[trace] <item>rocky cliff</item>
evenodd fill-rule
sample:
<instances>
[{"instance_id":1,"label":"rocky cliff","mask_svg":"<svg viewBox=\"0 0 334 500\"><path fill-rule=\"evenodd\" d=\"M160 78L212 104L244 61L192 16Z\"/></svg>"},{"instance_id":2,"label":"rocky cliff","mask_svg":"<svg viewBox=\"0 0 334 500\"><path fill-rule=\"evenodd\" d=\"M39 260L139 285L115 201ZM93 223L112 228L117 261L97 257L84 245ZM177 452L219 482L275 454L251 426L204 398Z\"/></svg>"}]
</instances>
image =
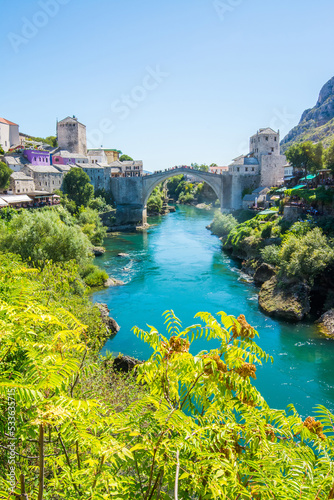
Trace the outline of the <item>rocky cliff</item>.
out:
<instances>
[{"instance_id":1,"label":"rocky cliff","mask_svg":"<svg viewBox=\"0 0 334 500\"><path fill-rule=\"evenodd\" d=\"M310 140L314 142L322 141L327 147L334 138L334 76L324 85L320 92L318 100L314 107L305 111L304 112L298 125L291 130L284 138L281 142L281 150L284 151L293 144Z\"/></svg>"}]
</instances>

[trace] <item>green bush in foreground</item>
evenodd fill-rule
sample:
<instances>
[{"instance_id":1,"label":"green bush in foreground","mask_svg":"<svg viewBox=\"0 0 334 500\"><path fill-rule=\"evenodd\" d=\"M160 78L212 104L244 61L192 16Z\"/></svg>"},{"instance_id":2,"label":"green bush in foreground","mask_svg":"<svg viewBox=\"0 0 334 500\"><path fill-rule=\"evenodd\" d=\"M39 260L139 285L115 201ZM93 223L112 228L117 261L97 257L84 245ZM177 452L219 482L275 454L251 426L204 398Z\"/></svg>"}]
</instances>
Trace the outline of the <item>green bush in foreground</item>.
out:
<instances>
[{"instance_id":1,"label":"green bush in foreground","mask_svg":"<svg viewBox=\"0 0 334 500\"><path fill-rule=\"evenodd\" d=\"M16 261L11 262L2 258L0 278L0 320L3 327L0 346L0 423L1 435L0 468L0 497L12 500L21 493L19 474L24 475L28 500L52 500L56 498L96 500L111 498L122 500L137 499L222 500L259 499L263 500L300 498L307 500L324 500L334 497L333 462L334 456L333 415L323 407L316 409L317 419L309 417L303 421L291 405L288 412L271 409L251 382L256 376L256 367L269 358L255 343L256 332L241 315L238 319L220 312L217 319L208 313L197 313L198 323L184 329L172 311L164 313L168 335L161 334L152 326L148 332L135 328L133 332L152 347L152 357L137 368L136 384L147 389L138 400L120 408L101 391L88 389L86 382L97 372L89 356L86 326L55 302L47 300L48 291L43 292L36 278L36 271ZM190 354L192 341L202 336L216 341L216 349ZM15 435L16 468L10 477L11 435ZM15 429L7 423L14 411Z\"/></svg>"}]
</instances>

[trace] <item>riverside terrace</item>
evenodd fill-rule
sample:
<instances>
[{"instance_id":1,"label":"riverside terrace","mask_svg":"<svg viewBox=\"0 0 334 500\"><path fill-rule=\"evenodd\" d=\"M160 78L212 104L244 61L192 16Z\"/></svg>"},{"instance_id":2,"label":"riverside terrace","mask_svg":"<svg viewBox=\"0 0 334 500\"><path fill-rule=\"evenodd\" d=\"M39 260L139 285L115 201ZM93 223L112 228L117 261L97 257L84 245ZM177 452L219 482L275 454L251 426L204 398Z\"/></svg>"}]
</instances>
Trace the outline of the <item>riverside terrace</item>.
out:
<instances>
[{"instance_id":1,"label":"riverside terrace","mask_svg":"<svg viewBox=\"0 0 334 500\"><path fill-rule=\"evenodd\" d=\"M0 194L0 210L4 208L27 209L36 208L40 208L44 206L49 206L58 205L60 202L60 196L55 194L36 191L37 192L26 194L17 195L11 194Z\"/></svg>"}]
</instances>

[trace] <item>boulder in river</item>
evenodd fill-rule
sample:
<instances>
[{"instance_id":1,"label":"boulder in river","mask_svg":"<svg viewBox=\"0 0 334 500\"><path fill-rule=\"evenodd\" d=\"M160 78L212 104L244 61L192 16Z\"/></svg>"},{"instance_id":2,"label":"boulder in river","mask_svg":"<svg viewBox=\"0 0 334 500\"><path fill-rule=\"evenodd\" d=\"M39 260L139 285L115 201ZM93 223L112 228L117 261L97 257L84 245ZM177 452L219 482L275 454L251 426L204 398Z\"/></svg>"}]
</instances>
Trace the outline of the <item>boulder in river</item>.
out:
<instances>
[{"instance_id":1,"label":"boulder in river","mask_svg":"<svg viewBox=\"0 0 334 500\"><path fill-rule=\"evenodd\" d=\"M120 286L126 284L123 281L114 279L109 277L104 283L104 287Z\"/></svg>"},{"instance_id":2,"label":"boulder in river","mask_svg":"<svg viewBox=\"0 0 334 500\"><path fill-rule=\"evenodd\" d=\"M95 256L102 256L106 251L107 250L103 247L94 247L93 246L92 251Z\"/></svg>"},{"instance_id":3,"label":"boulder in river","mask_svg":"<svg viewBox=\"0 0 334 500\"><path fill-rule=\"evenodd\" d=\"M321 333L334 338L334 309L330 309L330 310L323 314L316 322Z\"/></svg>"},{"instance_id":4,"label":"boulder in river","mask_svg":"<svg viewBox=\"0 0 334 500\"><path fill-rule=\"evenodd\" d=\"M279 286L276 275L262 285L259 295L259 305L263 312L271 316L292 321L301 321L310 311L310 300L309 296L310 292L310 288L305 282L291 283L286 283L284 287Z\"/></svg>"},{"instance_id":5,"label":"boulder in river","mask_svg":"<svg viewBox=\"0 0 334 500\"><path fill-rule=\"evenodd\" d=\"M118 253L118 257L129 257L129 254L125 253Z\"/></svg>"},{"instance_id":6,"label":"boulder in river","mask_svg":"<svg viewBox=\"0 0 334 500\"><path fill-rule=\"evenodd\" d=\"M103 303L96 303L96 306L99 308L101 316L103 322L106 326L109 333L113 335L117 333L120 329L120 327L116 321L111 317L109 316L109 312L110 312L108 307L107 304Z\"/></svg>"}]
</instances>

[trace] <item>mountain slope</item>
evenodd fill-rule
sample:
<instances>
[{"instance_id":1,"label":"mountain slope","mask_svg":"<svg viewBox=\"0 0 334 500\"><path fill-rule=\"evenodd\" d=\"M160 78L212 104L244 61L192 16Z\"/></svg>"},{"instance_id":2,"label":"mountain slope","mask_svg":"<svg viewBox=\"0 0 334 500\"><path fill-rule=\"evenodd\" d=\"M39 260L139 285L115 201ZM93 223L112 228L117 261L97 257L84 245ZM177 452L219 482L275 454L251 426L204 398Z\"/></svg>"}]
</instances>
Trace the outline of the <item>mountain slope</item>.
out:
<instances>
[{"instance_id":1,"label":"mountain slope","mask_svg":"<svg viewBox=\"0 0 334 500\"><path fill-rule=\"evenodd\" d=\"M320 92L318 100L314 107L305 111L304 112L298 125L291 130L283 139L281 142L281 150L284 151L293 144L310 140L314 142L322 141L327 147L334 138L334 76L324 85Z\"/></svg>"}]
</instances>

